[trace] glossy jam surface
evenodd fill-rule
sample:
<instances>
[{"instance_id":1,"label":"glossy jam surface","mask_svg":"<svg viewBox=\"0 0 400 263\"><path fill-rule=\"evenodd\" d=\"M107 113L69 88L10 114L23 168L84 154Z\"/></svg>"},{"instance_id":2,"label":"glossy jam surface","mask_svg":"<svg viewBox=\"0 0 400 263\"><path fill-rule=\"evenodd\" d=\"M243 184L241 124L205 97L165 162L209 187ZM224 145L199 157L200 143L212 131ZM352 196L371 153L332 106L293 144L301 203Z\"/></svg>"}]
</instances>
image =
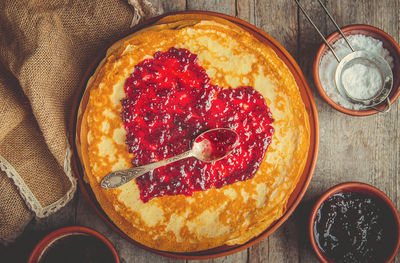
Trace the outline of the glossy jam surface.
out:
<instances>
[{"instance_id":1,"label":"glossy jam surface","mask_svg":"<svg viewBox=\"0 0 400 263\"><path fill-rule=\"evenodd\" d=\"M360 193L344 192L333 195L324 202L318 211L314 227L314 232L315 238L319 247L324 254L335 262L364 263L372 262L375 263L384 262L388 255L393 250L394 242L395 228L393 217L387 206L383 201Z\"/></svg>"},{"instance_id":2,"label":"glossy jam surface","mask_svg":"<svg viewBox=\"0 0 400 263\"><path fill-rule=\"evenodd\" d=\"M127 80L125 84L126 97L122 101L122 118L127 134L126 142L130 152L134 154L133 166L138 166L165 159L189 150L196 137L206 130L217 128L230 128L237 132L239 139L238 145L228 157L218 161L210 163L201 162L192 157L157 169L141 177L136 180L141 193L141 199L145 202L154 197L166 195L192 195L194 191L206 190L212 187L220 188L225 185L252 178L257 170L271 141L274 130L270 123L274 121L262 95L250 87L239 87L235 89L228 88L224 89L210 83L210 79L203 68L197 62L197 56L184 49L171 48L167 52L154 54L154 58L144 60L135 66L135 71Z\"/></svg>"},{"instance_id":3,"label":"glossy jam surface","mask_svg":"<svg viewBox=\"0 0 400 263\"><path fill-rule=\"evenodd\" d=\"M237 146L238 140L238 135L234 131L226 129L214 129L206 132L197 137L193 147L195 151L198 148L202 149L198 152L202 158L199 158L203 161L210 161L217 160L222 158L228 154ZM199 145L199 147L195 147Z\"/></svg>"}]
</instances>

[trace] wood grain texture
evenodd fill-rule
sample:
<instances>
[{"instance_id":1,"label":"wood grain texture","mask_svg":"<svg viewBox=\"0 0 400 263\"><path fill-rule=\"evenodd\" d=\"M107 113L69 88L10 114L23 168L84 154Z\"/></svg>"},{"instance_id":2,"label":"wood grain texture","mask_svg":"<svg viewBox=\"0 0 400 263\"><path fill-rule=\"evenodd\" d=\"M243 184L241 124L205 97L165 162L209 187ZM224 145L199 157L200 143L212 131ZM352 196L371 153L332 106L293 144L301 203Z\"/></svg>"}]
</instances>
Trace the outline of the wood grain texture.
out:
<instances>
[{"instance_id":1,"label":"wood grain texture","mask_svg":"<svg viewBox=\"0 0 400 263\"><path fill-rule=\"evenodd\" d=\"M278 262L308 263L319 262L312 251L307 234L307 222L310 211L317 197L332 186L345 181L360 181L374 185L384 191L400 209L400 105L399 100L394 104L390 113L364 117L351 117L337 111L324 102L316 92L313 82L312 71L313 59L317 49L322 42L319 36L296 6L294 0L278 1L254 0L151 0L155 7L162 8L164 12L184 10L206 10L219 12L238 17L255 25L274 37L297 60L309 83L315 98L320 119L320 146L318 162L312 181L304 199L291 217L276 231L269 237L249 249L233 255L201 262L235 263ZM138 248L121 238L102 222L79 192L72 203L58 213L46 219L31 223L16 243L8 248L0 247L0 256L11 256L18 259L8 262L23 262L37 241L52 230L63 226L76 224L88 226L107 236L116 247L123 262L186 262L159 256ZM386 31L398 42L400 37L400 0L323 0L340 26L358 23L370 24ZM302 4L324 34L329 34L335 31L334 27L325 15L316 0L301 0ZM399 254L394 262L400 263ZM201 261L186 261L192 263Z\"/></svg>"},{"instance_id":2,"label":"wood grain texture","mask_svg":"<svg viewBox=\"0 0 400 263\"><path fill-rule=\"evenodd\" d=\"M277 40L293 57L297 58L298 16L297 6L294 1L290 0L282 1L273 1L255 0L254 6L255 10L255 19L254 24Z\"/></svg>"},{"instance_id":3,"label":"wood grain texture","mask_svg":"<svg viewBox=\"0 0 400 263\"><path fill-rule=\"evenodd\" d=\"M237 17L246 21L254 25L255 23L255 4L254 0L237 0L236 3L236 15Z\"/></svg>"},{"instance_id":4,"label":"wood grain texture","mask_svg":"<svg viewBox=\"0 0 400 263\"><path fill-rule=\"evenodd\" d=\"M176 0L172 1L158 0L153 0L149 2L151 2L155 8L159 9L162 13L167 13L171 12L182 11L186 10L186 0Z\"/></svg>"},{"instance_id":5,"label":"wood grain texture","mask_svg":"<svg viewBox=\"0 0 400 263\"><path fill-rule=\"evenodd\" d=\"M235 0L187 0L187 10L199 10L212 11L222 13L233 16L235 16L236 11Z\"/></svg>"}]
</instances>

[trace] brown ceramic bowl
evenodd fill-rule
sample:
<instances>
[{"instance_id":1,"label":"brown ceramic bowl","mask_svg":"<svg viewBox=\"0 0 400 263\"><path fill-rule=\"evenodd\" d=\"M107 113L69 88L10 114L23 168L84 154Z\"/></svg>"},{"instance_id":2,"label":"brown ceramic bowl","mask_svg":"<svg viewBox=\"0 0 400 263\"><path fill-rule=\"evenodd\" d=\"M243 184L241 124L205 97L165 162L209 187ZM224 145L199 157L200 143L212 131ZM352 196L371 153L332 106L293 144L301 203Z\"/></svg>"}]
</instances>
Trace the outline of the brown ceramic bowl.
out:
<instances>
[{"instance_id":1,"label":"brown ceramic bowl","mask_svg":"<svg viewBox=\"0 0 400 263\"><path fill-rule=\"evenodd\" d=\"M392 213L394 222L396 227L392 230L395 231L393 235L395 242L393 248L387 248L392 250L387 252L387 256L388 255L384 262L391 262L394 258L399 250L400 244L400 218L397 209L387 195L380 190L368 184L363 183L359 182L348 182L337 185L333 187L327 191L318 199L311 212L311 215L309 221L309 237L314 251L321 262L328 263L334 262L326 256L319 248L316 241L314 233L314 225L318 211L323 202L333 195L342 192L352 192L365 194L369 196L377 198L381 200L386 204L388 209Z\"/></svg>"},{"instance_id":2,"label":"brown ceramic bowl","mask_svg":"<svg viewBox=\"0 0 400 263\"><path fill-rule=\"evenodd\" d=\"M83 234L92 236L103 242L107 247L110 251L113 256L115 263L120 263L119 257L114 247L110 241L104 236L96 231L86 227L78 226L72 226L68 227L61 228L52 232L43 238L35 247L31 253L27 262L28 263L37 263L41 257L45 253L46 249L50 247L54 242L70 235Z\"/></svg>"},{"instance_id":3,"label":"brown ceramic bowl","mask_svg":"<svg viewBox=\"0 0 400 263\"><path fill-rule=\"evenodd\" d=\"M372 37L379 40L383 43L383 47L389 51L394 60L394 66L392 70L393 74L393 85L391 93L389 95L390 103L393 104L400 94L400 46L392 37L383 31L375 27L368 25L350 25L342 28L343 33L347 36L352 35L360 34ZM319 76L319 67L321 59L324 53L330 49L328 47L324 42L317 52L314 60L313 69L314 83L320 95L326 102L339 111L349 115L358 116L366 116L378 113L378 111L374 109L362 110L353 110L342 107L331 99L326 93L322 86ZM332 44L343 37L337 32L333 32L327 39L328 43ZM386 109L387 105L384 103L377 108L382 110Z\"/></svg>"},{"instance_id":4,"label":"brown ceramic bowl","mask_svg":"<svg viewBox=\"0 0 400 263\"><path fill-rule=\"evenodd\" d=\"M288 200L286 212L259 235L244 244L231 246L226 245L203 251L183 253L177 253L150 248L139 243L128 236L117 227L107 216L97 201L95 196L90 186L83 179L83 170L79 158L75 142L77 138L76 133L80 128L81 119L76 118L80 104L85 105L88 99L87 92L85 93L86 84L89 78L93 73L99 62L105 55L106 50L103 50L88 69L77 91L69 126L70 142L73 148L74 157L72 163L75 175L77 175L81 190L83 194L97 213L110 227L124 238L139 247L154 253L165 256L175 258L196 260L201 259L207 259L225 256L241 251L259 242L272 233L288 219L295 209L303 197L310 183L311 179L316 163L319 144L319 126L318 115L314 99L306 80L300 68L291 56L278 42L261 30L250 24L240 19L223 14L205 11L187 11L167 14L166 14L147 20L139 24L121 36L121 38L155 23L159 20L170 15L181 14L206 15L225 19L238 25L251 34L260 41L274 50L290 70L294 77L297 84L309 118L310 132L310 145L306 164L302 174L294 190Z\"/></svg>"}]
</instances>

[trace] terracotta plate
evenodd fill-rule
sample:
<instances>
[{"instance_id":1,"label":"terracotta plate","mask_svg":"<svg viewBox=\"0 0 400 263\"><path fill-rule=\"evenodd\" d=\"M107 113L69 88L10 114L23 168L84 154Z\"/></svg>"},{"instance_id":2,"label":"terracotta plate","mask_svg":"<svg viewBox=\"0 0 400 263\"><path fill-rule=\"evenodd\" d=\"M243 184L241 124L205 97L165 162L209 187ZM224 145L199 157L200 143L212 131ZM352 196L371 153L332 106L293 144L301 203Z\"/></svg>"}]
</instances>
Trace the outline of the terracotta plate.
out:
<instances>
[{"instance_id":1,"label":"terracotta plate","mask_svg":"<svg viewBox=\"0 0 400 263\"><path fill-rule=\"evenodd\" d=\"M122 232L106 215L98 203L89 185L83 181L83 172L82 165L79 160L75 143L76 134L79 134L80 124L81 120L77 119L77 115L80 104L85 108L88 98L84 94L87 81L93 73L101 59L105 56L106 50L103 50L88 69L78 89L74 103L73 114L71 118L69 130L70 132L70 142L73 148L74 155L73 162L73 168L80 184L81 190L91 205L102 219L115 231L127 240L136 245L151 252L170 257L186 259L207 259L229 255L247 248L255 244L275 231L293 212L304 195L309 184L316 164L319 141L319 127L318 116L314 100L305 78L296 62L284 48L275 40L264 32L252 25L242 20L227 15L211 12L191 11L166 14L145 21L136 26L121 36L121 38L146 27L167 16L179 14L205 14L225 19L238 25L247 31L264 44L270 46L291 71L296 81L298 86L309 117L310 127L310 145L307 162L302 175L296 187L289 198L286 211L282 217L271 224L263 233L244 244L240 245L230 246L225 245L213 249L190 253L175 253L153 249L145 246L132 239Z\"/></svg>"}]
</instances>

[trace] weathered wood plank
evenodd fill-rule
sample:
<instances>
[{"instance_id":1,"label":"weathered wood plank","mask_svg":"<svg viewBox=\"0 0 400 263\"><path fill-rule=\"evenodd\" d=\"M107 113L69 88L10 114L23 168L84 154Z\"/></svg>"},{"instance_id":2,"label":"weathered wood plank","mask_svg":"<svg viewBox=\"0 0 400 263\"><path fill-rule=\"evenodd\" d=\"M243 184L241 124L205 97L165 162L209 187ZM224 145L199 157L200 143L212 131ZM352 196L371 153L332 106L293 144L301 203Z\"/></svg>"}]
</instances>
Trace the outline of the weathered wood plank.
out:
<instances>
[{"instance_id":1,"label":"weathered wood plank","mask_svg":"<svg viewBox=\"0 0 400 263\"><path fill-rule=\"evenodd\" d=\"M298 242L297 238L299 229L299 226L292 216L288 221L271 235L259 243L255 245L249 249L249 263L274 262L289 262L287 263L297 262L300 252L298 248Z\"/></svg>"},{"instance_id":2,"label":"weathered wood plank","mask_svg":"<svg viewBox=\"0 0 400 263\"><path fill-rule=\"evenodd\" d=\"M298 33L297 8L294 1L273 1L255 0L254 9L255 7L255 17L254 24L277 40L292 56L297 57L297 41Z\"/></svg>"},{"instance_id":3,"label":"weathered wood plank","mask_svg":"<svg viewBox=\"0 0 400 263\"><path fill-rule=\"evenodd\" d=\"M180 11L184 11L186 8L186 0L176 0L172 1L158 0L151 0L151 2L155 8L158 8L162 13L166 13Z\"/></svg>"},{"instance_id":4,"label":"weathered wood plank","mask_svg":"<svg viewBox=\"0 0 400 263\"><path fill-rule=\"evenodd\" d=\"M236 15L237 17L246 21L254 25L255 23L255 1L253 0L237 0L236 3Z\"/></svg>"},{"instance_id":5,"label":"weathered wood plank","mask_svg":"<svg viewBox=\"0 0 400 263\"><path fill-rule=\"evenodd\" d=\"M322 43L323 42L319 35L312 25L309 22L299 8L298 12L299 14L299 21L298 52L302 55L298 57L297 61L302 69L303 72L310 84L313 84L312 73L312 65L314 58L315 54ZM326 18L323 14L323 10L320 6L317 1L304 1L299 1L303 7L323 34L327 37ZM314 86L310 85L314 91L315 91ZM327 1L321 1L325 3Z\"/></svg>"},{"instance_id":6,"label":"weathered wood plank","mask_svg":"<svg viewBox=\"0 0 400 263\"><path fill-rule=\"evenodd\" d=\"M247 254L247 250L246 250L227 256L214 259L206 260L190 260L187 262L194 263L231 263L229 262L236 263L246 263L248 255Z\"/></svg>"},{"instance_id":7,"label":"weathered wood plank","mask_svg":"<svg viewBox=\"0 0 400 263\"><path fill-rule=\"evenodd\" d=\"M233 16L235 16L235 8L236 10L235 4L235 0L187 0L187 9L190 10L199 10L212 11L227 14Z\"/></svg>"}]
</instances>

